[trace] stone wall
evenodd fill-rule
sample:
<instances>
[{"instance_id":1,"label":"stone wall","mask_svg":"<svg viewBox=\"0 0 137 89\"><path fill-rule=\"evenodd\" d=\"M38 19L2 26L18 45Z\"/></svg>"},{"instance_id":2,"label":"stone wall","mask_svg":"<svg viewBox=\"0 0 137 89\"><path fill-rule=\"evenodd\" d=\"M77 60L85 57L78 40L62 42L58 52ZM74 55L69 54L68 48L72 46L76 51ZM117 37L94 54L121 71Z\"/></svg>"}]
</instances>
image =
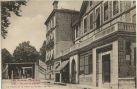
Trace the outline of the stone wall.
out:
<instances>
[{"instance_id":1,"label":"stone wall","mask_svg":"<svg viewBox=\"0 0 137 89\"><path fill-rule=\"evenodd\" d=\"M86 85L93 85L93 77L90 73L90 75L80 75L79 78L79 84Z\"/></svg>"},{"instance_id":2,"label":"stone wall","mask_svg":"<svg viewBox=\"0 0 137 89\"><path fill-rule=\"evenodd\" d=\"M122 78L124 79L119 79L119 89L135 89L135 79L133 78L124 78L126 79Z\"/></svg>"}]
</instances>

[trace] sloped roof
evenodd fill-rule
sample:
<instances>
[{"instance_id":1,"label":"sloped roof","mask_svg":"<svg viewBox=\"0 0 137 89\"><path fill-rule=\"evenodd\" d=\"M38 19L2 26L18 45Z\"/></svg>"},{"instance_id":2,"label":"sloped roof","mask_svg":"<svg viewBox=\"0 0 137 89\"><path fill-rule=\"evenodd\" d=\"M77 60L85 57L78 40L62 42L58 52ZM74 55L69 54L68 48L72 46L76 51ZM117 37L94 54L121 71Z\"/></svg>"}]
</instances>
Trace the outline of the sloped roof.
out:
<instances>
[{"instance_id":1,"label":"sloped roof","mask_svg":"<svg viewBox=\"0 0 137 89\"><path fill-rule=\"evenodd\" d=\"M80 9L80 13L78 18L72 23L72 27L73 26L79 22L81 17L82 17L86 10L88 5L88 1L83 1Z\"/></svg>"},{"instance_id":2,"label":"sloped roof","mask_svg":"<svg viewBox=\"0 0 137 89\"><path fill-rule=\"evenodd\" d=\"M88 1L83 1L82 4L80 11L80 16L82 16L85 12L87 8L88 4Z\"/></svg>"}]
</instances>

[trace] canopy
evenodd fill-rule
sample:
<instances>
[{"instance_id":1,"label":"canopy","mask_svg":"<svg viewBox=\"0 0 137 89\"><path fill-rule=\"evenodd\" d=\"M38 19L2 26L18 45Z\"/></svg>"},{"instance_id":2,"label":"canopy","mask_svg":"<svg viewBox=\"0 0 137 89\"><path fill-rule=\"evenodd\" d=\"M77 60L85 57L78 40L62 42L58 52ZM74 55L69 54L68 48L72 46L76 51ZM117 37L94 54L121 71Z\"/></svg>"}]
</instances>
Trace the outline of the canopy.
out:
<instances>
[{"instance_id":1,"label":"canopy","mask_svg":"<svg viewBox=\"0 0 137 89\"><path fill-rule=\"evenodd\" d=\"M55 71L61 71L69 62L69 60L65 60L67 61L63 61L61 64Z\"/></svg>"}]
</instances>

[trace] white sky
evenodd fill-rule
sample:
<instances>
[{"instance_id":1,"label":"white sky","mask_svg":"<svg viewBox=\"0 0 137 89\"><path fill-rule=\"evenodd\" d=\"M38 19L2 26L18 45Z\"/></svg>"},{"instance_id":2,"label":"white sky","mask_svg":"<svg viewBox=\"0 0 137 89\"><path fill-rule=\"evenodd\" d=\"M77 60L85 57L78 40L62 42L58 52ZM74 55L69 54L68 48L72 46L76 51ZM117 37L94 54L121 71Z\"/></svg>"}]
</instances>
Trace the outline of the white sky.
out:
<instances>
[{"instance_id":1,"label":"white sky","mask_svg":"<svg viewBox=\"0 0 137 89\"><path fill-rule=\"evenodd\" d=\"M52 4L53 0L29 0L29 3L28 1L27 6L24 6L20 9L22 9L22 17L17 17L16 15L12 14L11 18L10 16L10 21L11 23L9 27L8 29L7 27L8 33L6 39L2 39L2 48L6 48L12 54L16 47L17 46L24 41L30 41L30 44L36 47L37 51L39 51L39 48L42 46L43 42L46 38L46 26L44 24L45 21L53 9ZM70 0L60 0L59 2L59 6L57 7L61 8L72 9L79 10L81 6L82 1L74 0L76 1Z\"/></svg>"}]
</instances>

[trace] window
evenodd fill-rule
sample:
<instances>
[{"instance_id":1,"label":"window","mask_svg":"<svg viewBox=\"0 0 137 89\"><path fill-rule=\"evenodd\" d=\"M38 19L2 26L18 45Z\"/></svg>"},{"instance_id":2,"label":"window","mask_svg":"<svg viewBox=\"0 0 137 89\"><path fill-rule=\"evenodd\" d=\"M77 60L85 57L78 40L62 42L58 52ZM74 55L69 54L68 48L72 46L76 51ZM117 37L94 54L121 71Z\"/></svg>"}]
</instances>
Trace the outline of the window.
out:
<instances>
[{"instance_id":1,"label":"window","mask_svg":"<svg viewBox=\"0 0 137 89\"><path fill-rule=\"evenodd\" d=\"M96 9L96 27L97 29L100 25L100 7Z\"/></svg>"},{"instance_id":2,"label":"window","mask_svg":"<svg viewBox=\"0 0 137 89\"><path fill-rule=\"evenodd\" d=\"M137 1L133 1L133 4L137 3L135 2Z\"/></svg>"},{"instance_id":3,"label":"window","mask_svg":"<svg viewBox=\"0 0 137 89\"><path fill-rule=\"evenodd\" d=\"M104 3L104 21L108 20L108 12L109 14L108 9L108 1Z\"/></svg>"},{"instance_id":4,"label":"window","mask_svg":"<svg viewBox=\"0 0 137 89\"><path fill-rule=\"evenodd\" d=\"M85 55L81 55L80 58L80 74L86 74L84 75L91 74L93 70L92 65L92 55L91 54L87 54Z\"/></svg>"},{"instance_id":5,"label":"window","mask_svg":"<svg viewBox=\"0 0 137 89\"><path fill-rule=\"evenodd\" d=\"M113 1L113 15L116 15L119 11L119 6L118 3L119 5L118 1Z\"/></svg>"},{"instance_id":6,"label":"window","mask_svg":"<svg viewBox=\"0 0 137 89\"><path fill-rule=\"evenodd\" d=\"M93 29L93 14L94 13L90 14L90 29Z\"/></svg>"},{"instance_id":7,"label":"window","mask_svg":"<svg viewBox=\"0 0 137 89\"><path fill-rule=\"evenodd\" d=\"M90 5L91 7L92 5L92 1L89 1Z\"/></svg>"},{"instance_id":8,"label":"window","mask_svg":"<svg viewBox=\"0 0 137 89\"><path fill-rule=\"evenodd\" d=\"M130 41L126 41L126 50L125 48L126 52L126 59L127 63L131 64L131 47L130 49L131 45L131 42Z\"/></svg>"},{"instance_id":9,"label":"window","mask_svg":"<svg viewBox=\"0 0 137 89\"><path fill-rule=\"evenodd\" d=\"M85 18L84 21L84 33L88 32L87 31L87 18Z\"/></svg>"}]
</instances>

